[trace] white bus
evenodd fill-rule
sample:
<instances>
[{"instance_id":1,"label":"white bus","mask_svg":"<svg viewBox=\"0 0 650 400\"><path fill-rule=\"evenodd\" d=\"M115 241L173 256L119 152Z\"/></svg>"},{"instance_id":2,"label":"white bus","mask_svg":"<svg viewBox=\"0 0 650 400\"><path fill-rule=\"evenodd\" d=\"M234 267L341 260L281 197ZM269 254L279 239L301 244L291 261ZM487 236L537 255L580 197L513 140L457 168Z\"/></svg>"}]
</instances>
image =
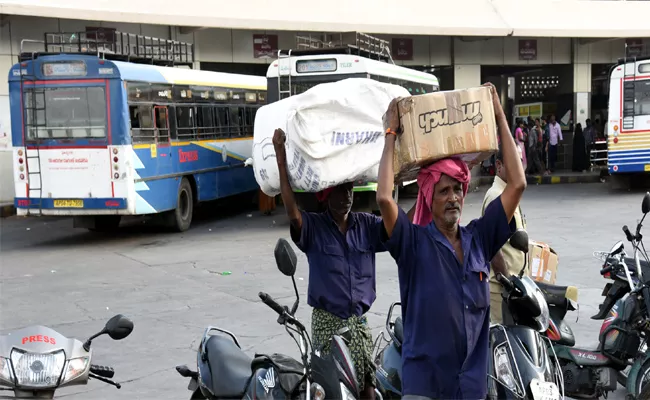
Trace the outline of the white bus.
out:
<instances>
[{"instance_id":1,"label":"white bus","mask_svg":"<svg viewBox=\"0 0 650 400\"><path fill-rule=\"evenodd\" d=\"M435 75L396 65L391 62L377 60L364 56L352 54L317 54L312 50L290 52L286 55L279 54L278 59L270 64L267 73L267 103L271 103L292 95L300 94L317 85L323 83L333 82L349 78L368 78L383 82L394 84L404 87L413 95L431 93L439 90L439 81ZM364 207L376 212L377 208L374 200L377 187L377 182L355 182L354 192L369 192L373 194L368 198L355 196L355 207L363 202L370 201ZM304 197L298 200L304 208L318 208L313 201Z\"/></svg>"},{"instance_id":2,"label":"white bus","mask_svg":"<svg viewBox=\"0 0 650 400\"><path fill-rule=\"evenodd\" d=\"M623 59L613 66L610 75L608 116L606 129L607 139L607 160L609 173L613 176L618 174L630 177L630 174L650 172L650 57L631 59Z\"/></svg>"}]
</instances>

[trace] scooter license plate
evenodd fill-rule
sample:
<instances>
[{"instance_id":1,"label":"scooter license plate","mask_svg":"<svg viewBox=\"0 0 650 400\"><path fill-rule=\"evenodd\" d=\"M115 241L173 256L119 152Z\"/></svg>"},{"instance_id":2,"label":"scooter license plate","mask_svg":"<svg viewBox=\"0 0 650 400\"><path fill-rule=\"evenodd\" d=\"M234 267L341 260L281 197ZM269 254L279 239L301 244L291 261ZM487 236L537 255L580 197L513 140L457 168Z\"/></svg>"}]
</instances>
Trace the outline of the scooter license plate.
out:
<instances>
[{"instance_id":1,"label":"scooter license plate","mask_svg":"<svg viewBox=\"0 0 650 400\"><path fill-rule=\"evenodd\" d=\"M531 379L530 387L534 400L556 400L560 399L559 391L557 385L552 382L541 382L537 379Z\"/></svg>"}]
</instances>

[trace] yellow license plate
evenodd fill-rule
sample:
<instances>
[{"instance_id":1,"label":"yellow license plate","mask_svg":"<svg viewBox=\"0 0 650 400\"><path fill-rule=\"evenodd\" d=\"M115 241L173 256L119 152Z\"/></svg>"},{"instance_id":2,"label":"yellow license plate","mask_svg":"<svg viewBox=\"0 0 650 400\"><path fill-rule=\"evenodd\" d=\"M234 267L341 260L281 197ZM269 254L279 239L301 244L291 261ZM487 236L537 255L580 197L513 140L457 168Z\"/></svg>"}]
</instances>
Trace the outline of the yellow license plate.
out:
<instances>
[{"instance_id":1,"label":"yellow license plate","mask_svg":"<svg viewBox=\"0 0 650 400\"><path fill-rule=\"evenodd\" d=\"M59 208L83 208L83 200L54 200L54 207Z\"/></svg>"},{"instance_id":2,"label":"yellow license plate","mask_svg":"<svg viewBox=\"0 0 650 400\"><path fill-rule=\"evenodd\" d=\"M650 171L650 164L646 164L645 166L644 164L644 171L646 172Z\"/></svg>"}]
</instances>

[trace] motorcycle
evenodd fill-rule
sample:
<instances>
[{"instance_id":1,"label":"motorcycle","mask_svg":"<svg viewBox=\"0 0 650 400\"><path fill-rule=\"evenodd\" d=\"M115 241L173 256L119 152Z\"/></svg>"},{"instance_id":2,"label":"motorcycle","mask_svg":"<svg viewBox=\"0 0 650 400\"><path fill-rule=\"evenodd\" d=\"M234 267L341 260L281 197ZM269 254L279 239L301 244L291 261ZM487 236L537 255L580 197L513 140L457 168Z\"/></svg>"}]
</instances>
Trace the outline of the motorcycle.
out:
<instances>
[{"instance_id":1,"label":"motorcycle","mask_svg":"<svg viewBox=\"0 0 650 400\"><path fill-rule=\"evenodd\" d=\"M301 354L301 361L295 360L288 356L280 354L257 354L253 358L243 352L236 336L229 331L216 327L207 327L197 350L197 371L190 370L186 365L177 366L176 370L182 376L191 379L188 388L192 393L191 399L310 399L318 400L331 399L354 400L359 398L359 389L351 355L346 343L347 330L342 330L331 338L330 352L323 356L321 347L314 349L306 329L302 323L295 318L299 303L299 296L294 276L296 270L297 258L290 244L284 239L278 239L274 252L277 267L286 276L291 277L293 283L296 299L292 307L282 306L266 293L259 292L261 301L278 314L278 322L297 343Z\"/></svg>"},{"instance_id":2,"label":"motorcycle","mask_svg":"<svg viewBox=\"0 0 650 400\"><path fill-rule=\"evenodd\" d=\"M14 398L27 398L52 399L57 389L68 386L88 384L89 377L113 385L120 390L121 385L111 380L114 375L114 368L91 364L92 355L91 346L92 340L106 334L114 340L125 339L133 331L133 322L122 315L116 315L108 321L102 330L83 342L73 338L68 338L54 330L44 326L34 326L21 329L0 337L0 385L4 391L13 391Z\"/></svg>"},{"instance_id":3,"label":"motorcycle","mask_svg":"<svg viewBox=\"0 0 650 400\"><path fill-rule=\"evenodd\" d=\"M550 294L553 298L548 300L551 318L549 328L546 333L559 360L565 385L565 392L568 396L582 398L599 398L616 389L619 381L627 388L628 397L636 398L640 392L646 374L650 375L650 358L639 351L641 342L650 331L650 319L647 312L650 301L650 289L643 281L643 274L639 257L639 246L642 246L640 230L643 220L637 225L636 234L632 235L626 225L623 230L635 249L634 256L635 269L631 270L622 242L618 242L603 256L605 261L600 275L613 274L615 283L602 292L607 296L597 315L592 319L601 319L605 309L608 316L603 322L599 336L599 346L595 349L574 348L575 339L571 330L564 320L567 311L576 310L575 304L566 298L567 287L551 286L537 282L543 292ZM642 208L645 217L650 210L650 194L645 195ZM631 366L626 379L621 378L623 371Z\"/></svg>"},{"instance_id":4,"label":"motorcycle","mask_svg":"<svg viewBox=\"0 0 650 400\"><path fill-rule=\"evenodd\" d=\"M547 350L550 346L544 345L545 339L539 334L548 328L548 309L541 292L530 278L522 275L526 265L526 261L519 275L506 278L498 274L497 278L504 288L503 296L516 321L511 325L490 325L490 341L492 360L489 365L488 380L488 398L500 398L559 399L562 379L554 374L553 362ZM402 303L396 302L390 306L386 322L386 332L391 340L386 339L383 332L376 338L374 360L377 367L376 376L379 390L385 399L401 399L402 382L401 353L404 338L402 318L398 316L393 323L392 318L394 307ZM525 253L528 253L528 235L523 231L518 231L510 239L511 246ZM383 341L387 344L382 348ZM557 359L552 358L557 365Z\"/></svg>"}]
</instances>

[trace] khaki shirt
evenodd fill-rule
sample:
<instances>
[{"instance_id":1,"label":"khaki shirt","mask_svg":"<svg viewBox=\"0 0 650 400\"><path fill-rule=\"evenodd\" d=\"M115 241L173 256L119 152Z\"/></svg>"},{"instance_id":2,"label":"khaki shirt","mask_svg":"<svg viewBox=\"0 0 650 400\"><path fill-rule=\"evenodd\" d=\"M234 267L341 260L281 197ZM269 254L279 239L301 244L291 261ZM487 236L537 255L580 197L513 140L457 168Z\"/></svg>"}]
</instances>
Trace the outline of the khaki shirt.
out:
<instances>
[{"instance_id":1,"label":"khaki shirt","mask_svg":"<svg viewBox=\"0 0 650 400\"><path fill-rule=\"evenodd\" d=\"M518 274L523 266L525 254L520 251L513 248L508 241L501 249L508 271L512 274ZM506 182L496 175L494 182L490 189L487 191L483 201L481 215L483 215L487 206L494 200L501 195L506 186ZM526 229L526 223L519 205L515 212L514 217L517 229ZM502 287L496 280L494 271L491 267L490 276L490 293L501 293ZM527 273L529 267L527 264L525 273Z\"/></svg>"}]
</instances>

